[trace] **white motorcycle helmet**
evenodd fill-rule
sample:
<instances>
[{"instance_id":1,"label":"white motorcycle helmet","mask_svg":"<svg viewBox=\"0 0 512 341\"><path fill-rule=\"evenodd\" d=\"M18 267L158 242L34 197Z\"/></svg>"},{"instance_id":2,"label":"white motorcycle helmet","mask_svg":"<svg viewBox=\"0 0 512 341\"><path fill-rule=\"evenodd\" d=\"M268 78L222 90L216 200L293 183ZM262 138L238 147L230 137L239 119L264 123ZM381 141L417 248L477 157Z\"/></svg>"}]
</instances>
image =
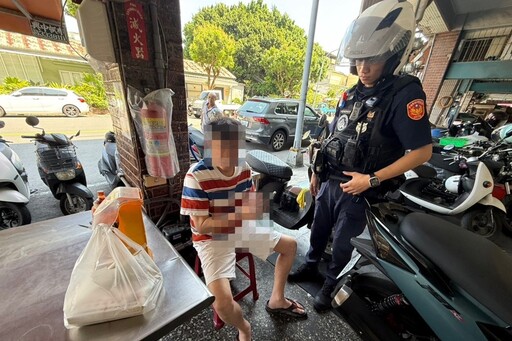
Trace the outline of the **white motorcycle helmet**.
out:
<instances>
[{"instance_id":1,"label":"white motorcycle helmet","mask_svg":"<svg viewBox=\"0 0 512 341\"><path fill-rule=\"evenodd\" d=\"M503 139L507 144L512 144L512 136L506 137L509 132L512 131L512 122L511 124L507 124L496 129L491 133L491 140L495 142L499 142Z\"/></svg>"},{"instance_id":2,"label":"white motorcycle helmet","mask_svg":"<svg viewBox=\"0 0 512 341\"><path fill-rule=\"evenodd\" d=\"M453 175L455 176L451 176L445 180L444 185L446 189L447 190L452 193L457 194L459 194L459 185L461 176L459 175Z\"/></svg>"},{"instance_id":3,"label":"white motorcycle helmet","mask_svg":"<svg viewBox=\"0 0 512 341\"><path fill-rule=\"evenodd\" d=\"M341 65L344 58L349 59L350 63L350 73L357 75L356 64L356 60L365 60L371 62L381 62L385 61L386 65L383 71L383 76L391 74L398 74L406 62L411 50L414 39L415 23L415 17L412 4L403 0L384 0L368 8L360 14L358 18L351 23L341 43L337 59L338 64Z\"/></svg>"}]
</instances>

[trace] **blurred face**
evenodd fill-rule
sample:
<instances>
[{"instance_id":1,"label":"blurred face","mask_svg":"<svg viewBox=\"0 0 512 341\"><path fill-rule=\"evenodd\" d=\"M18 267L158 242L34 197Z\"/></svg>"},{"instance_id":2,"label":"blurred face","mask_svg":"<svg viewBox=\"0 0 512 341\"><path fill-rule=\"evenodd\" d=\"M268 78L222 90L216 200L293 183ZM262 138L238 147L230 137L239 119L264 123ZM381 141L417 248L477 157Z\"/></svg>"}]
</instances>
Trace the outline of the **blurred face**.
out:
<instances>
[{"instance_id":1,"label":"blurred face","mask_svg":"<svg viewBox=\"0 0 512 341\"><path fill-rule=\"evenodd\" d=\"M367 87L373 87L381 76L385 65L385 61L375 62L377 61L370 61L362 59L363 60L356 60L356 67L359 78L362 83Z\"/></svg>"},{"instance_id":2,"label":"blurred face","mask_svg":"<svg viewBox=\"0 0 512 341\"><path fill-rule=\"evenodd\" d=\"M220 133L212 132L211 149L211 160L212 166L222 169L229 169L238 166L239 160L239 141L231 139L223 139Z\"/></svg>"}]
</instances>

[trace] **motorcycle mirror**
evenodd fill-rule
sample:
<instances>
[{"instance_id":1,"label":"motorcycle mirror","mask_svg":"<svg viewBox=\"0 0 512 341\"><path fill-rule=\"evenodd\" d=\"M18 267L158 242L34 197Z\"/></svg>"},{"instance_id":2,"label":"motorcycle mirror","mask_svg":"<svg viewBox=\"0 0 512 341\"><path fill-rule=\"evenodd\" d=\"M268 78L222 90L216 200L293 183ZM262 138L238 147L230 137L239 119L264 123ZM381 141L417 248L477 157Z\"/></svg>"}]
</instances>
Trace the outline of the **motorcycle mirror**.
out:
<instances>
[{"instance_id":1,"label":"motorcycle mirror","mask_svg":"<svg viewBox=\"0 0 512 341\"><path fill-rule=\"evenodd\" d=\"M80 129L76 134L69 137L70 140L74 138L75 137L79 136L80 134Z\"/></svg>"},{"instance_id":2,"label":"motorcycle mirror","mask_svg":"<svg viewBox=\"0 0 512 341\"><path fill-rule=\"evenodd\" d=\"M4 121L0 121L0 129L5 127L5 122Z\"/></svg>"},{"instance_id":3,"label":"motorcycle mirror","mask_svg":"<svg viewBox=\"0 0 512 341\"><path fill-rule=\"evenodd\" d=\"M443 150L448 151L453 150L455 147L455 145L447 145L443 147Z\"/></svg>"},{"instance_id":4,"label":"motorcycle mirror","mask_svg":"<svg viewBox=\"0 0 512 341\"><path fill-rule=\"evenodd\" d=\"M302 135L302 139L304 140L308 138L310 136L310 132L309 130L307 131Z\"/></svg>"},{"instance_id":5,"label":"motorcycle mirror","mask_svg":"<svg viewBox=\"0 0 512 341\"><path fill-rule=\"evenodd\" d=\"M318 123L318 124L319 127L323 127L325 124L327 119L327 115L326 114L322 114L320 119Z\"/></svg>"},{"instance_id":6,"label":"motorcycle mirror","mask_svg":"<svg viewBox=\"0 0 512 341\"><path fill-rule=\"evenodd\" d=\"M33 116L28 116L25 121L26 121L27 124L34 127L38 125L39 123L39 119L37 117Z\"/></svg>"}]
</instances>

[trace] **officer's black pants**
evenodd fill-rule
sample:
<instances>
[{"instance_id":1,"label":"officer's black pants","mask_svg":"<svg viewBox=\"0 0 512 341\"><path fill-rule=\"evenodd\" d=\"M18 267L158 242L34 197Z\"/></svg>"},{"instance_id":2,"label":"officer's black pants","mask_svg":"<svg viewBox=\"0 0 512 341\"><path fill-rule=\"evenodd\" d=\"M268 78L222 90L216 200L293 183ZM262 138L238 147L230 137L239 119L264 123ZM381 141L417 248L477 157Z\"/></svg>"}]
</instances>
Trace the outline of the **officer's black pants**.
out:
<instances>
[{"instance_id":1,"label":"officer's black pants","mask_svg":"<svg viewBox=\"0 0 512 341\"><path fill-rule=\"evenodd\" d=\"M332 231L334 228L333 243L333 253L332 261L329 263L326 275L326 284L336 284L336 278L351 258L353 247L350 243L350 239L361 234L366 226L365 211L367 207L366 201L361 197L351 195L343 192L339 186L340 181L330 180L322 183L318 194L316 198L314 218L311 228L310 247L306 255L306 263L313 265L318 265Z\"/></svg>"}]
</instances>

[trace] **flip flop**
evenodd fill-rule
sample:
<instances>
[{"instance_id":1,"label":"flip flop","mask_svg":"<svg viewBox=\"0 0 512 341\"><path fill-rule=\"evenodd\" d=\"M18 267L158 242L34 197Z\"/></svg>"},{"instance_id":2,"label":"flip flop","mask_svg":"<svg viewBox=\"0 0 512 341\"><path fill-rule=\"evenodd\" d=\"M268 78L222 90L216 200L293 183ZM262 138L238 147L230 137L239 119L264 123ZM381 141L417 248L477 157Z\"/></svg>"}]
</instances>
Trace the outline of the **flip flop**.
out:
<instances>
[{"instance_id":1,"label":"flip flop","mask_svg":"<svg viewBox=\"0 0 512 341\"><path fill-rule=\"evenodd\" d=\"M303 318L303 319L307 318L307 313L304 309L304 307L302 304L296 301L289 298L284 298L292 303L291 304L288 308L277 308L273 309L268 306L269 302L268 300L265 308L267 312L272 314L288 316L298 318ZM304 313L300 313L293 310L299 309L298 308L304 310Z\"/></svg>"}]
</instances>

